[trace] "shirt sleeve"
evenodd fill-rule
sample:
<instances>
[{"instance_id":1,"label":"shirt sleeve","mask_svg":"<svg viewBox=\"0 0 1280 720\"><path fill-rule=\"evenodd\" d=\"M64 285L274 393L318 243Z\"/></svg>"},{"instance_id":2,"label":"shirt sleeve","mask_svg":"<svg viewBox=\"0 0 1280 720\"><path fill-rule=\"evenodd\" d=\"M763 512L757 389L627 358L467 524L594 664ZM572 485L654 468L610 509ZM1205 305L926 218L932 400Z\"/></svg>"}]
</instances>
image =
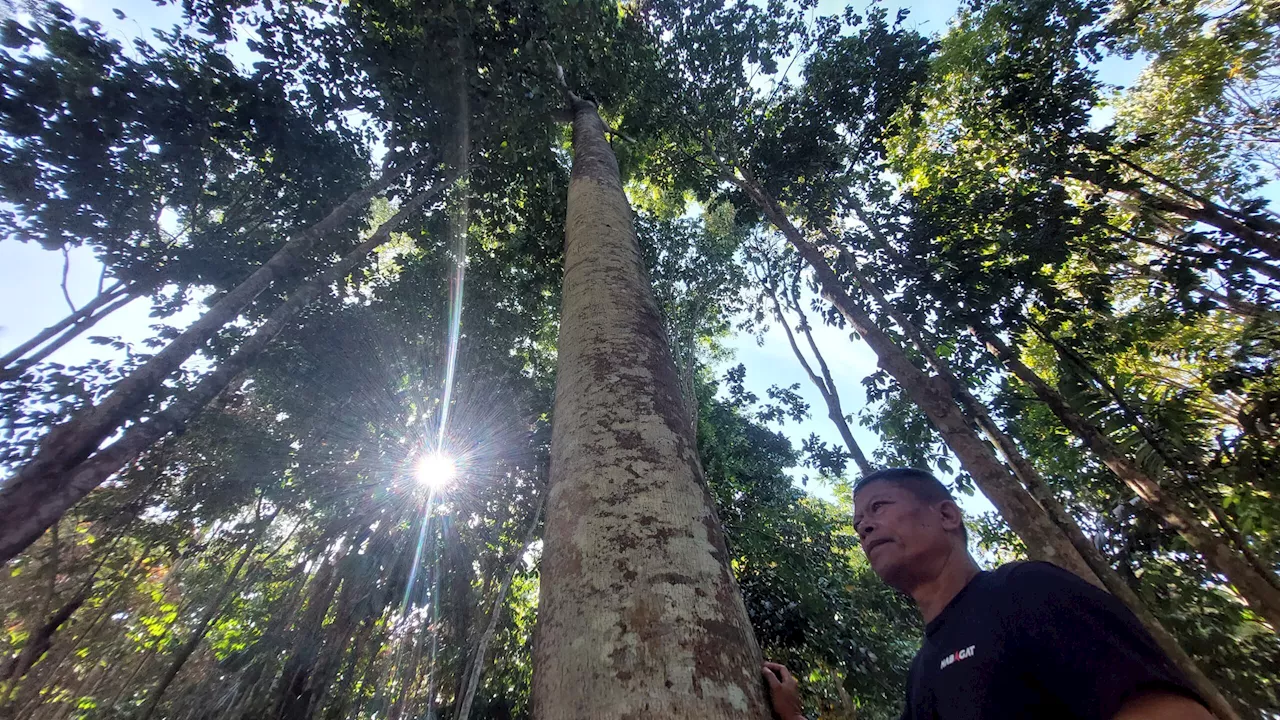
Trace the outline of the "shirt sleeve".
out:
<instances>
[{"instance_id":1,"label":"shirt sleeve","mask_svg":"<svg viewBox=\"0 0 1280 720\"><path fill-rule=\"evenodd\" d=\"M1144 690L1165 689L1204 702L1190 684L1161 650L1132 613L1119 600L1074 575L1047 563L1026 563L1010 572L1009 581L1010 614L1018 655L1034 684L1053 700L1070 709L1073 717L1101 720L1110 720L1128 699Z\"/></svg>"}]
</instances>

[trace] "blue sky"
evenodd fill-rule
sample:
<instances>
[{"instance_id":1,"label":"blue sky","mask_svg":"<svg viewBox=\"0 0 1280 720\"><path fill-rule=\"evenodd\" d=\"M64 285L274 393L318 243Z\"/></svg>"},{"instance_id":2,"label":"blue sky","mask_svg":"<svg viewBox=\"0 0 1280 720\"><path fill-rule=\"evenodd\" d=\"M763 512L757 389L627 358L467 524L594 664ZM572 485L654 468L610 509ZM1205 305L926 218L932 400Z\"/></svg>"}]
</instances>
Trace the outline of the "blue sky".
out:
<instances>
[{"instance_id":1,"label":"blue sky","mask_svg":"<svg viewBox=\"0 0 1280 720\"><path fill-rule=\"evenodd\" d=\"M59 287L63 266L62 253L47 252L34 245L11 239L0 241L0 352L5 351L65 316L69 311ZM768 386L800 384L800 392L814 410L814 417L804 422L788 424L784 431L797 443L813 432L830 443L839 444L841 439L825 416L821 398L793 357L782 330L774 325L758 346L753 336L739 335L726 344L747 367L747 388L764 398ZM101 22L108 33L126 44L134 37L149 36L151 28L166 28L181 20L179 10L171 5L158 7L150 0L63 0L72 10ZM852 341L847 332L820 325L814 334L831 368L847 412L856 416L864 403L861 379L875 370L875 358L862 342ZM90 335L119 336L133 343L153 334L148 302L141 299L120 310L94 328ZM924 33L942 33L959 4L947 0L938 2L883 2L892 11L901 6L911 11L908 22ZM77 307L94 296L101 267L88 249L72 249L68 288ZM1103 81L1123 86L1133 81L1141 68L1141 62L1109 59L1099 68ZM113 352L82 337L55 354L54 359L72 364ZM854 435L869 455L878 444L874 434L854 424ZM840 0L821 0L818 13L836 12L844 7ZM990 509L984 498L977 498L963 502L971 512ZM182 325L195 317L194 308L166 322ZM809 487L820 495L829 495L829 489ZM119 20L111 9L120 9L126 17Z\"/></svg>"}]
</instances>

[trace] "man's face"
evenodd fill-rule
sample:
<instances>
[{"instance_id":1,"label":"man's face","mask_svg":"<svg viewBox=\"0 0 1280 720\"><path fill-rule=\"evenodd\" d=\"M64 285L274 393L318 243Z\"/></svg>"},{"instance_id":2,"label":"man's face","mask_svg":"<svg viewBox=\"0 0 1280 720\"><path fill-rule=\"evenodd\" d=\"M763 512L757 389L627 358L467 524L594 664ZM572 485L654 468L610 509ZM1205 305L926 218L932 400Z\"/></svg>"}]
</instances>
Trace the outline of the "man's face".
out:
<instances>
[{"instance_id":1,"label":"man's face","mask_svg":"<svg viewBox=\"0 0 1280 720\"><path fill-rule=\"evenodd\" d=\"M943 510L948 503L932 505L921 500L909 490L896 483L874 481L858 491L854 498L855 510L853 522L871 566L878 576L892 587L908 593L919 583L932 579L940 573L952 550L953 538L948 532L950 510Z\"/></svg>"}]
</instances>

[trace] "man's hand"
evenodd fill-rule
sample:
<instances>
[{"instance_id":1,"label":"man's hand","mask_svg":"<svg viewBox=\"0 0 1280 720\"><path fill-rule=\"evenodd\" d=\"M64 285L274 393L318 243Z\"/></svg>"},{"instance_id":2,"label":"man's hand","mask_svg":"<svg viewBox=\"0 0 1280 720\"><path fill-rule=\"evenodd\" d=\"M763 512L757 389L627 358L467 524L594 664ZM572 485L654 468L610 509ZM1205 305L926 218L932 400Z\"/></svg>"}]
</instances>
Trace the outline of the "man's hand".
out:
<instances>
[{"instance_id":1,"label":"man's hand","mask_svg":"<svg viewBox=\"0 0 1280 720\"><path fill-rule=\"evenodd\" d=\"M798 692L798 682L785 666L771 662L765 662L762 671L768 686L772 707L779 720L805 720Z\"/></svg>"}]
</instances>

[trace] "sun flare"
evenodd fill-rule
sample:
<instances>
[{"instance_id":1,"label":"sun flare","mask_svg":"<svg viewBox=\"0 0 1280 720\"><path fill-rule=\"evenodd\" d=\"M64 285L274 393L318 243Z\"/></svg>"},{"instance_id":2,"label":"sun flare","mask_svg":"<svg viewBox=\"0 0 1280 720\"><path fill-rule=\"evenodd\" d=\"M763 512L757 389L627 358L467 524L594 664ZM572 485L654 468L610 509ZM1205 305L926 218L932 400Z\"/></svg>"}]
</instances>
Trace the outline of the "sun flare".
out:
<instances>
[{"instance_id":1,"label":"sun flare","mask_svg":"<svg viewBox=\"0 0 1280 720\"><path fill-rule=\"evenodd\" d=\"M415 469L415 477L419 483L433 491L439 491L447 487L453 480L457 473L456 465L453 459L443 453L435 452L423 456L417 461Z\"/></svg>"}]
</instances>

